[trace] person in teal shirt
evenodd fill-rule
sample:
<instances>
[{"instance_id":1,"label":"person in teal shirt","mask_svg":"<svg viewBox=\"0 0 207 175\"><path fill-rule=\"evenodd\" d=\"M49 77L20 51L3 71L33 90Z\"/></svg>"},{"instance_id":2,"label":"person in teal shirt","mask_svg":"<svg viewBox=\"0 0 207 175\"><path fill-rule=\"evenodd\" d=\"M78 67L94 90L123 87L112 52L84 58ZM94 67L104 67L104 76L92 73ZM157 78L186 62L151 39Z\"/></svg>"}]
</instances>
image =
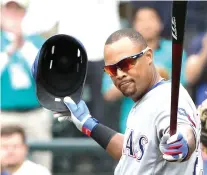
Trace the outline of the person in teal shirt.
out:
<instances>
[{"instance_id":1,"label":"person in teal shirt","mask_svg":"<svg viewBox=\"0 0 207 175\"><path fill-rule=\"evenodd\" d=\"M1 3L1 12L3 17L0 24L1 28L0 33L1 37L0 58L1 95L1 101L0 106L1 110L0 117L0 121L2 125L20 125L26 130L26 137L30 140L50 140L52 136L52 116L50 112L41 107L36 95L35 82L31 74L31 66L38 52L45 40L41 35L37 34L25 35L22 31L22 22L27 12L29 4L29 0L3 0ZM51 154L46 152L37 153L33 152L31 157L34 162L44 165L50 169L51 165Z\"/></svg>"},{"instance_id":2,"label":"person in teal shirt","mask_svg":"<svg viewBox=\"0 0 207 175\"><path fill-rule=\"evenodd\" d=\"M11 33L2 30L0 31L1 37L1 50L0 48L1 59L3 59L1 66L1 104L1 110L18 110L31 109L40 108L40 105L36 96L35 89L35 84L30 72L30 64L35 57L39 47L40 48L44 41L42 37L38 35L28 36L24 37L25 42L22 48L15 51L12 55L8 56L6 52L7 47L11 44Z\"/></svg>"},{"instance_id":3,"label":"person in teal shirt","mask_svg":"<svg viewBox=\"0 0 207 175\"><path fill-rule=\"evenodd\" d=\"M148 46L152 48L154 52L154 62L161 76L166 79L171 79L172 63L172 42L160 37L161 32L163 28L162 22L158 12L155 9L147 7L142 7L136 11L133 23L133 26L136 31L140 32L147 41L148 42ZM125 133L127 118L129 113L134 104L134 103L130 98L124 97L114 85L109 75L105 73L103 77L103 86L102 90L104 95L105 100L110 101L115 101L121 98L120 117L120 122L119 124L120 132ZM181 82L185 87L186 83L185 72L185 67L187 56L186 52L183 52L182 64L181 77Z\"/></svg>"}]
</instances>

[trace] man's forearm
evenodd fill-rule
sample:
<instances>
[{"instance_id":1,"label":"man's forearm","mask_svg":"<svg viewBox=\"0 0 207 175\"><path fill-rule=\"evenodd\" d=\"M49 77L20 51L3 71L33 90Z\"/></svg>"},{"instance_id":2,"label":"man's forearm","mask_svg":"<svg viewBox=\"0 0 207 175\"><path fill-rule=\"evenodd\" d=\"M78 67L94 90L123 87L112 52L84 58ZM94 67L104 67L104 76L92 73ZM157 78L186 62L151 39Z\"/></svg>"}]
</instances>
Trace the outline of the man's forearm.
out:
<instances>
[{"instance_id":1,"label":"man's forearm","mask_svg":"<svg viewBox=\"0 0 207 175\"><path fill-rule=\"evenodd\" d=\"M189 151L186 159L187 160L190 158L196 147L196 137L192 128L192 127L186 124L187 125L180 125L178 129L183 135L187 142L189 147Z\"/></svg>"},{"instance_id":2,"label":"man's forearm","mask_svg":"<svg viewBox=\"0 0 207 175\"><path fill-rule=\"evenodd\" d=\"M109 143L107 147L106 152L110 155L116 160L119 160L120 159L122 155L122 151L123 147L124 138L123 134L117 133L117 134L113 136Z\"/></svg>"},{"instance_id":3,"label":"man's forearm","mask_svg":"<svg viewBox=\"0 0 207 175\"><path fill-rule=\"evenodd\" d=\"M110 128L101 124L98 124L92 131L90 136L103 148L105 149L107 153L108 153L115 159L120 159L121 155L122 155L122 151L124 136L122 134L118 133Z\"/></svg>"}]
</instances>

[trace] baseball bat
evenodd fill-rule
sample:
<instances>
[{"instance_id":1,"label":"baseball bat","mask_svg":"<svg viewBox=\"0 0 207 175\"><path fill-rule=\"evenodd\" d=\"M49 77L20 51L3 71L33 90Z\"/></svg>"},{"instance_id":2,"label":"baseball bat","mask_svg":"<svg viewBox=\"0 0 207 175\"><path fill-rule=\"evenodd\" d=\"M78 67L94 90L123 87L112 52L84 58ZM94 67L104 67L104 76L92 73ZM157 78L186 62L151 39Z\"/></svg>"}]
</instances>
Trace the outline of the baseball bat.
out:
<instances>
[{"instance_id":1,"label":"baseball bat","mask_svg":"<svg viewBox=\"0 0 207 175\"><path fill-rule=\"evenodd\" d=\"M171 104L170 123L170 135L172 135L176 133L177 129L177 120L178 104L179 96L180 78L182 63L183 44L185 27L185 21L187 9L187 1L173 1L172 4L172 16L171 20L172 38L172 75L171 94Z\"/></svg>"}]
</instances>

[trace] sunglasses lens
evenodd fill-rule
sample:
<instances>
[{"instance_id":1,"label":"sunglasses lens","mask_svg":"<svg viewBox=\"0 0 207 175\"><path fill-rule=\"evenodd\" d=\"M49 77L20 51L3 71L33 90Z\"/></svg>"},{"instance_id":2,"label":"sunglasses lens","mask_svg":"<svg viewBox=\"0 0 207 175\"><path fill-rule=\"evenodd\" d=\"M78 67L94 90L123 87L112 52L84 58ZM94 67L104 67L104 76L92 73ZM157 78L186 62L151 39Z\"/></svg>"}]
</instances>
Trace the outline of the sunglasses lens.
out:
<instances>
[{"instance_id":1,"label":"sunglasses lens","mask_svg":"<svg viewBox=\"0 0 207 175\"><path fill-rule=\"evenodd\" d=\"M122 60L118 63L118 66L120 69L124 71L128 71L130 69L135 65L136 61L135 59L131 58L127 58Z\"/></svg>"},{"instance_id":2,"label":"sunglasses lens","mask_svg":"<svg viewBox=\"0 0 207 175\"><path fill-rule=\"evenodd\" d=\"M124 59L117 63L117 66L113 65L107 66L104 67L104 71L110 75L111 76L116 76L117 74L117 68L118 66L121 70L126 71L128 71L130 69L135 65L136 61L136 59L131 58L128 58Z\"/></svg>"},{"instance_id":3,"label":"sunglasses lens","mask_svg":"<svg viewBox=\"0 0 207 175\"><path fill-rule=\"evenodd\" d=\"M116 76L117 72L117 70L116 66L110 65L111 66L106 66L104 67L104 71L110 75L111 76Z\"/></svg>"}]
</instances>

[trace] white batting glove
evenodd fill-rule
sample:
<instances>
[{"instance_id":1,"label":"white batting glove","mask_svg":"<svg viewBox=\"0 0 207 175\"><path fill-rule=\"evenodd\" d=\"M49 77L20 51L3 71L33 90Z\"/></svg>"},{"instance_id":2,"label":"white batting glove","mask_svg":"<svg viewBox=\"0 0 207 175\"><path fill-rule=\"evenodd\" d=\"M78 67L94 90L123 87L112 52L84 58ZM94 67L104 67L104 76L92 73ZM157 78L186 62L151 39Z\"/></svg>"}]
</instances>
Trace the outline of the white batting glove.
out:
<instances>
[{"instance_id":1,"label":"white batting glove","mask_svg":"<svg viewBox=\"0 0 207 175\"><path fill-rule=\"evenodd\" d=\"M90 136L91 132L93 129L98 123L98 121L90 115L90 113L87 106L83 100L82 100L77 104L69 97L65 97L64 100L64 102L67 107L71 113L71 116L66 115L62 114L55 114L54 117L58 118L59 121L68 120L72 121L80 131L89 136Z\"/></svg>"},{"instance_id":2,"label":"white batting glove","mask_svg":"<svg viewBox=\"0 0 207 175\"><path fill-rule=\"evenodd\" d=\"M189 147L187 142L181 133L177 133L174 135L170 137L171 136L167 133L168 134L163 135L162 139L161 139L159 147L161 151L163 154L163 158L166 160L171 162L180 161L180 162L184 160L187 156L189 151Z\"/></svg>"}]
</instances>

